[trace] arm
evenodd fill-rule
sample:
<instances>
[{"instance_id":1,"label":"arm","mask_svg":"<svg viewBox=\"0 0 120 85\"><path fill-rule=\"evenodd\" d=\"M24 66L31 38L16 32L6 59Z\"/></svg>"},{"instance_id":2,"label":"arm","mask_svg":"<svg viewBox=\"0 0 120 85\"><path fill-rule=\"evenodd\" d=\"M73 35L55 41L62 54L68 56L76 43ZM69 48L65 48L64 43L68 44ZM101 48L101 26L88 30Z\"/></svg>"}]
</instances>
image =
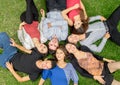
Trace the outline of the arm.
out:
<instances>
[{"instance_id":1,"label":"arm","mask_svg":"<svg viewBox=\"0 0 120 85\"><path fill-rule=\"evenodd\" d=\"M85 45L86 46L91 50L95 52L101 52L105 45L107 40L107 37L104 37L101 42L98 46L95 44L96 41L100 39L104 36L104 32L102 30L100 31L95 32L97 31L94 32L94 31L85 39L81 41L80 42L81 45Z\"/></svg>"},{"instance_id":2,"label":"arm","mask_svg":"<svg viewBox=\"0 0 120 85\"><path fill-rule=\"evenodd\" d=\"M39 85L44 85L42 84L46 81L45 80L41 78L39 82Z\"/></svg>"},{"instance_id":3,"label":"arm","mask_svg":"<svg viewBox=\"0 0 120 85\"><path fill-rule=\"evenodd\" d=\"M68 23L70 26L73 26L73 21L70 19L69 18L67 15L67 13L68 13L72 10L79 8L79 4L75 4L75 5L66 9L61 12L63 17Z\"/></svg>"},{"instance_id":4,"label":"arm","mask_svg":"<svg viewBox=\"0 0 120 85\"><path fill-rule=\"evenodd\" d=\"M109 59L103 58L103 60L109 63L111 63L115 62L115 60L111 60Z\"/></svg>"},{"instance_id":5,"label":"arm","mask_svg":"<svg viewBox=\"0 0 120 85\"><path fill-rule=\"evenodd\" d=\"M18 36L18 38L22 44L22 46L26 48L27 49L31 49L35 47L33 42L31 38L26 32L23 27L21 30L20 28L17 32Z\"/></svg>"},{"instance_id":6,"label":"arm","mask_svg":"<svg viewBox=\"0 0 120 85\"><path fill-rule=\"evenodd\" d=\"M27 23L23 22L21 24L20 22L19 29L20 29L24 28L22 27Z\"/></svg>"},{"instance_id":7,"label":"arm","mask_svg":"<svg viewBox=\"0 0 120 85\"><path fill-rule=\"evenodd\" d=\"M22 51L23 51L27 53L31 54L32 50L29 50L22 46L17 44L12 38L11 41L12 42L11 46L16 47Z\"/></svg>"},{"instance_id":8,"label":"arm","mask_svg":"<svg viewBox=\"0 0 120 85\"><path fill-rule=\"evenodd\" d=\"M85 18L85 20L86 20L88 16L87 15L85 8L82 2L83 1L80 1L80 5L83 10Z\"/></svg>"},{"instance_id":9,"label":"arm","mask_svg":"<svg viewBox=\"0 0 120 85\"><path fill-rule=\"evenodd\" d=\"M103 85L104 83L105 85L105 82L102 77L104 76L94 76L94 80L96 80Z\"/></svg>"},{"instance_id":10,"label":"arm","mask_svg":"<svg viewBox=\"0 0 120 85\"><path fill-rule=\"evenodd\" d=\"M66 25L68 23L64 20L59 20L58 22L58 20L54 22L51 22L51 26L59 26Z\"/></svg>"},{"instance_id":11,"label":"arm","mask_svg":"<svg viewBox=\"0 0 120 85\"><path fill-rule=\"evenodd\" d=\"M55 32L53 31L55 31L54 28L55 27L50 27L49 29L48 24L49 23L52 21L46 18L43 22L42 27L43 27L42 32L43 32L43 36L47 39L51 40L54 35Z\"/></svg>"},{"instance_id":12,"label":"arm","mask_svg":"<svg viewBox=\"0 0 120 85\"><path fill-rule=\"evenodd\" d=\"M63 25L55 27L57 28L55 30L54 28L54 33L59 40L59 41L64 40L67 38L68 34L68 25L66 21L62 21L64 22Z\"/></svg>"},{"instance_id":13,"label":"arm","mask_svg":"<svg viewBox=\"0 0 120 85\"><path fill-rule=\"evenodd\" d=\"M15 72L13 68L12 63L11 64L8 62L6 62L6 66L8 69L17 80L17 81L22 82L24 82L30 80L29 76L22 77Z\"/></svg>"},{"instance_id":14,"label":"arm","mask_svg":"<svg viewBox=\"0 0 120 85\"><path fill-rule=\"evenodd\" d=\"M103 20L102 19L103 16L99 15L91 17L90 16L89 23L92 22L99 20Z\"/></svg>"},{"instance_id":15,"label":"arm","mask_svg":"<svg viewBox=\"0 0 120 85\"><path fill-rule=\"evenodd\" d=\"M70 65L71 71L71 75L73 82L74 80L74 85L78 85L78 79L79 81L78 76L73 66L72 65L71 63Z\"/></svg>"}]
</instances>

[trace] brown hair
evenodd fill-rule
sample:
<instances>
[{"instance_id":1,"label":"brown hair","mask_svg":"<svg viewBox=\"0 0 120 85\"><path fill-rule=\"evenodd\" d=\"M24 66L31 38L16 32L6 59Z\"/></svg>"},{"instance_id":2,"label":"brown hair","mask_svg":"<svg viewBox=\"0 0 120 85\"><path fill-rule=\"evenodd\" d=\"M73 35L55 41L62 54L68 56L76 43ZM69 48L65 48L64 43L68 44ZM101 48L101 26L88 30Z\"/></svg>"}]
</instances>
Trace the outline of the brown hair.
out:
<instances>
[{"instance_id":1,"label":"brown hair","mask_svg":"<svg viewBox=\"0 0 120 85\"><path fill-rule=\"evenodd\" d=\"M77 34L81 34L85 33L88 28L88 24L89 18L85 19L84 13L82 9L81 8L80 15L81 21L83 22L81 26L82 27L77 28L79 29L72 28L71 32L72 30L72 33Z\"/></svg>"},{"instance_id":2,"label":"brown hair","mask_svg":"<svg viewBox=\"0 0 120 85\"><path fill-rule=\"evenodd\" d=\"M64 45L59 46L57 49L59 49L63 51L65 55L65 59L63 60L66 60L66 56L68 56L68 53ZM56 54L55 57L56 61L57 59L56 58Z\"/></svg>"}]
</instances>

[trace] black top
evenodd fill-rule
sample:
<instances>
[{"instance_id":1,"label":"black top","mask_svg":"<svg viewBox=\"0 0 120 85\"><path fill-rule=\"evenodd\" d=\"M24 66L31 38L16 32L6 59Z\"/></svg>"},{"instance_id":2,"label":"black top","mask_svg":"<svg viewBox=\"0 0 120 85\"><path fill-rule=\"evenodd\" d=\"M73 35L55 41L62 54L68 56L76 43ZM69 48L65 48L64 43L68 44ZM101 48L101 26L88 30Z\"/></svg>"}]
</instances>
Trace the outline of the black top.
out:
<instances>
[{"instance_id":1,"label":"black top","mask_svg":"<svg viewBox=\"0 0 120 85\"><path fill-rule=\"evenodd\" d=\"M41 55L36 48L32 49L32 53L30 54L20 53L16 53L12 59L9 61L12 62L14 69L18 71L23 72L28 74L31 80L34 80L38 78L42 70L36 67L36 61L42 59L42 56Z\"/></svg>"},{"instance_id":2,"label":"black top","mask_svg":"<svg viewBox=\"0 0 120 85\"><path fill-rule=\"evenodd\" d=\"M86 70L80 67L76 58L71 54L69 57L70 59L70 61L74 67L81 75L86 77L93 78L93 75L89 74ZM93 57L94 57L98 60L103 61L103 57L101 57L97 55L94 54L89 48L85 46L82 46L78 49L85 52L87 52L92 53Z\"/></svg>"}]
</instances>

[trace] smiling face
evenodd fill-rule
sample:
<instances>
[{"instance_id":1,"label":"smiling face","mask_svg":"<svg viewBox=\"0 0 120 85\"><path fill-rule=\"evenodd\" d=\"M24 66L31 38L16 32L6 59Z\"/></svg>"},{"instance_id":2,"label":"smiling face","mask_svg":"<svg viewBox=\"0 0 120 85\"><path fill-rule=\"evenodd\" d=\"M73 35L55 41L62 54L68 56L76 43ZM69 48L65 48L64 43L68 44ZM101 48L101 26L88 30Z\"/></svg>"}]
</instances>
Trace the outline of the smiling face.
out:
<instances>
[{"instance_id":1,"label":"smiling face","mask_svg":"<svg viewBox=\"0 0 120 85\"><path fill-rule=\"evenodd\" d=\"M46 45L42 44L40 44L38 49L40 53L44 53L43 54L47 53L48 50Z\"/></svg>"},{"instance_id":2,"label":"smiling face","mask_svg":"<svg viewBox=\"0 0 120 85\"><path fill-rule=\"evenodd\" d=\"M69 44L65 44L67 45L65 46L67 50L69 53L73 53L76 52L77 49L75 45L71 44L67 43Z\"/></svg>"},{"instance_id":3,"label":"smiling face","mask_svg":"<svg viewBox=\"0 0 120 85\"><path fill-rule=\"evenodd\" d=\"M63 50L59 49L57 49L56 53L56 57L58 61L64 60L65 56L65 52L64 54Z\"/></svg>"},{"instance_id":4,"label":"smiling face","mask_svg":"<svg viewBox=\"0 0 120 85\"><path fill-rule=\"evenodd\" d=\"M77 29L79 29L80 28L82 24L81 20L75 20L74 24L74 28Z\"/></svg>"},{"instance_id":5,"label":"smiling face","mask_svg":"<svg viewBox=\"0 0 120 85\"><path fill-rule=\"evenodd\" d=\"M41 67L43 69L48 69L52 68L52 62L49 60L44 60L43 62L42 60Z\"/></svg>"},{"instance_id":6,"label":"smiling face","mask_svg":"<svg viewBox=\"0 0 120 85\"><path fill-rule=\"evenodd\" d=\"M79 36L80 35L72 34L68 37L68 41L71 43L77 44L77 43L79 40Z\"/></svg>"},{"instance_id":7,"label":"smiling face","mask_svg":"<svg viewBox=\"0 0 120 85\"><path fill-rule=\"evenodd\" d=\"M54 50L56 50L59 45L58 40L57 38L53 38L48 44L49 45L49 49Z\"/></svg>"}]
</instances>

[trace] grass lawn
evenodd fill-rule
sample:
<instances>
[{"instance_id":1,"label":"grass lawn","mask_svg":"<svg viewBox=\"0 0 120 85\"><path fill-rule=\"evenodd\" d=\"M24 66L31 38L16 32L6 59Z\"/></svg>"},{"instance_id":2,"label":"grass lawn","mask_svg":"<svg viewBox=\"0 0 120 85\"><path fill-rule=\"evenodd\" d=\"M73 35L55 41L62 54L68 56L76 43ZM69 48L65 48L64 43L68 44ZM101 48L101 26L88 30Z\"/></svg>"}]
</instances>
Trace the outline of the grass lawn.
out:
<instances>
[{"instance_id":1,"label":"grass lawn","mask_svg":"<svg viewBox=\"0 0 120 85\"><path fill-rule=\"evenodd\" d=\"M19 26L20 21L19 18L20 14L24 11L26 6L25 1L26 0L0 0L0 32L6 32L13 38L18 42L19 42L17 38L17 30ZM106 19L119 4L120 6L120 0L82 0L86 8L88 15L89 16L98 15L102 15L106 17ZM10 72L8 70L1 67L0 68L0 85L38 85L39 80L40 78L34 82L30 81L22 83L17 82ZM103 50L99 55L104 56L106 58L113 59L117 61L120 60L120 46L115 45L114 43L108 40L106 45ZM78 73L79 77L79 85L100 85L97 82L91 79L85 78L81 76ZM39 10L41 7L45 9L45 0L34 0L36 5ZM120 71L117 71L117 72L113 74L115 79L119 80L120 82ZM49 80L47 80L44 85L50 85ZM26 74L21 73L20 74L24 76ZM120 23L118 27L119 29L120 32ZM72 83L70 84L72 85Z\"/></svg>"}]
</instances>

